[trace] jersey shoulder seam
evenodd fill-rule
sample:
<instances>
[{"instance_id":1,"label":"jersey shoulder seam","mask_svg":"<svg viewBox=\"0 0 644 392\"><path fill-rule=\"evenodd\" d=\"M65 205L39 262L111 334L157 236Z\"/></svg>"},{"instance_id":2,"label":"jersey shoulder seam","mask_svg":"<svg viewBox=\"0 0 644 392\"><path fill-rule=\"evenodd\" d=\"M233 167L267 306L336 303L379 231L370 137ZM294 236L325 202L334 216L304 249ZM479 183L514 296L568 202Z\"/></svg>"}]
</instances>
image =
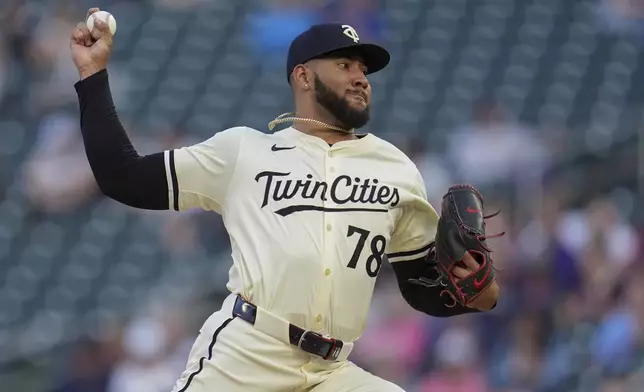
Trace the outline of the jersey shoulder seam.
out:
<instances>
[{"instance_id":1,"label":"jersey shoulder seam","mask_svg":"<svg viewBox=\"0 0 644 392\"><path fill-rule=\"evenodd\" d=\"M242 133L242 135L249 134L254 134L263 135L263 133L256 129L246 126L234 126L225 129L219 132L231 132L233 131Z\"/></svg>"}]
</instances>

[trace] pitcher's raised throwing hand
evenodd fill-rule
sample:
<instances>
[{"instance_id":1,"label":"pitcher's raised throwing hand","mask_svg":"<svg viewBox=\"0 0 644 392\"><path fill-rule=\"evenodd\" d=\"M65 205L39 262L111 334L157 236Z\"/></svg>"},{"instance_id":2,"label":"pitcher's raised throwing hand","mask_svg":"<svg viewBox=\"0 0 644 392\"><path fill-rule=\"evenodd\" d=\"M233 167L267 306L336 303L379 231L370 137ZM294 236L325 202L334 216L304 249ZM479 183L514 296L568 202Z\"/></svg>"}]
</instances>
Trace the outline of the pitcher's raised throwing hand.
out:
<instances>
[{"instance_id":1,"label":"pitcher's raised throwing hand","mask_svg":"<svg viewBox=\"0 0 644 392\"><path fill-rule=\"evenodd\" d=\"M113 37L107 24L101 20L95 19L94 28L91 33L87 27L85 21L78 23L72 34L70 41L70 46L73 60L79 72L80 78L82 80L106 68L111 53L113 42ZM92 8L88 11L86 19L94 13L99 11L99 8Z\"/></svg>"}]
</instances>

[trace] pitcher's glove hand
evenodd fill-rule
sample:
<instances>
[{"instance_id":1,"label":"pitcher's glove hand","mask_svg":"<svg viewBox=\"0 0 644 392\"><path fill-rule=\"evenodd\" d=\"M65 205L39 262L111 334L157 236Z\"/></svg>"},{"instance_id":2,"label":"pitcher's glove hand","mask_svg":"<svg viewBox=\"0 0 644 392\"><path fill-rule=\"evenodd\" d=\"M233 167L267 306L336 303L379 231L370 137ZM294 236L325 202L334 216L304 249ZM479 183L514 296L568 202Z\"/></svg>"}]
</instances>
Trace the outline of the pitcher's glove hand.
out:
<instances>
[{"instance_id":1,"label":"pitcher's glove hand","mask_svg":"<svg viewBox=\"0 0 644 392\"><path fill-rule=\"evenodd\" d=\"M446 305L451 308L457 304L468 307L495 279L495 269L490 255L491 251L486 244L486 238L492 238L504 235L504 233L487 236L485 232L485 220L497 215L500 211L485 217L483 213L483 200L481 195L472 185L455 185L450 188L443 198L433 252L428 255L428 261L434 264L439 274L438 279L421 278L410 280L414 283L429 287L442 286L441 296L446 295L453 299L453 303Z\"/></svg>"}]
</instances>

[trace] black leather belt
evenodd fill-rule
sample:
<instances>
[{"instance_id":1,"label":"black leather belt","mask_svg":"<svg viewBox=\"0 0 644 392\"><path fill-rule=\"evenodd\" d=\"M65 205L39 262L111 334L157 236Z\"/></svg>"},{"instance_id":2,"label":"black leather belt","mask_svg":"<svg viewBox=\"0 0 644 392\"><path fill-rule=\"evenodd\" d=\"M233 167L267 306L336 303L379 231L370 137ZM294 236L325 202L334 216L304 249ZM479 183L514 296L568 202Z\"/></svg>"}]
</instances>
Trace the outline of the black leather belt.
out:
<instances>
[{"instance_id":1,"label":"black leather belt","mask_svg":"<svg viewBox=\"0 0 644 392\"><path fill-rule=\"evenodd\" d=\"M325 360L337 360L343 346L343 341L326 337L312 331L305 330L293 324L289 324L289 339L291 344L298 347L308 353L321 357ZM233 315L253 325L255 324L257 313L257 307L238 296L233 307Z\"/></svg>"}]
</instances>

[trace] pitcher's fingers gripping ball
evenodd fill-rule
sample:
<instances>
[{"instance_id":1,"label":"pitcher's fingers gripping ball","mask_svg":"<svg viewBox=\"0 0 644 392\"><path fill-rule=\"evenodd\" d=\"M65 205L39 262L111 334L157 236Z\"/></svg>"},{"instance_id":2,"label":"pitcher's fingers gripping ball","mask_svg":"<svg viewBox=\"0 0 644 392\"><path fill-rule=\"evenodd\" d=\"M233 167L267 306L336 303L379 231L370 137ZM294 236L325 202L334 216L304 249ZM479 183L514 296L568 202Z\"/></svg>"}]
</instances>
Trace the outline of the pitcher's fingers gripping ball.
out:
<instances>
[{"instance_id":1,"label":"pitcher's fingers gripping ball","mask_svg":"<svg viewBox=\"0 0 644 392\"><path fill-rule=\"evenodd\" d=\"M108 25L111 34L114 35L116 31L117 26L116 21L113 15L106 11L101 10L88 15L86 22L87 29L91 32L93 32L96 22L100 21Z\"/></svg>"}]
</instances>

